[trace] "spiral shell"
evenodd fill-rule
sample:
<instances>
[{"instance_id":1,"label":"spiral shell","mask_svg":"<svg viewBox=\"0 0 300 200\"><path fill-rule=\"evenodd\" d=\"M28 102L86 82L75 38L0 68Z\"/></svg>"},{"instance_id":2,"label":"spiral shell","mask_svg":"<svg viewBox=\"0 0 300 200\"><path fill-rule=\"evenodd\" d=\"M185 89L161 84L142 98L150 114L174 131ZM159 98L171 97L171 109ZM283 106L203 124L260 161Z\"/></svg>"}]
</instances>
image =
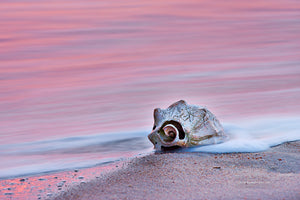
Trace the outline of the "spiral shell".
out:
<instances>
[{"instance_id":1,"label":"spiral shell","mask_svg":"<svg viewBox=\"0 0 300 200\"><path fill-rule=\"evenodd\" d=\"M155 149L161 150L161 148L178 146L181 147L189 147L193 146L200 145L214 144L222 142L227 139L227 135L224 132L223 128L220 123L213 114L204 107L197 106L193 105L188 105L185 101L181 100L169 106L166 110L158 108L154 109L154 125L153 130L148 136L149 140L153 143Z\"/></svg>"}]
</instances>

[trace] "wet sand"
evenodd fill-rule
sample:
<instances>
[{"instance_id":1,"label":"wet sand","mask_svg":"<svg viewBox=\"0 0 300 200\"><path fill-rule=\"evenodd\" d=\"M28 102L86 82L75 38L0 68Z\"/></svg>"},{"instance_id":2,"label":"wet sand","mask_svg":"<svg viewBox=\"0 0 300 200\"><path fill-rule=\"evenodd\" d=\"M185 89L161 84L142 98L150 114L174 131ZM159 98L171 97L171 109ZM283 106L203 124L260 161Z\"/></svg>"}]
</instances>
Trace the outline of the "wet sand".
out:
<instances>
[{"instance_id":1,"label":"wet sand","mask_svg":"<svg viewBox=\"0 0 300 200\"><path fill-rule=\"evenodd\" d=\"M87 182L68 189L50 198L55 200L66 199L300 199L300 141L283 144L272 148L267 151L258 153L207 154L203 153L158 153L141 157L135 158L112 172L103 175L99 178Z\"/></svg>"}]
</instances>

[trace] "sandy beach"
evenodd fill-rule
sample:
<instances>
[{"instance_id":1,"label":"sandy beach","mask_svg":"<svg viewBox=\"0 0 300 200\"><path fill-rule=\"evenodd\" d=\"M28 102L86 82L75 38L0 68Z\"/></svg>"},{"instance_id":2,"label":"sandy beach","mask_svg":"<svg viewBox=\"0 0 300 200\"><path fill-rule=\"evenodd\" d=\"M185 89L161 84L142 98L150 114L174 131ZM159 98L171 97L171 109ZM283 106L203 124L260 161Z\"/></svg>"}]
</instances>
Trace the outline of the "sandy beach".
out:
<instances>
[{"instance_id":1,"label":"sandy beach","mask_svg":"<svg viewBox=\"0 0 300 200\"><path fill-rule=\"evenodd\" d=\"M50 198L58 200L63 199L300 199L300 184L299 180L300 176L300 141L283 144L272 148L265 152L253 153L208 154L200 153L158 153L133 159L116 170L106 174L101 177L65 190Z\"/></svg>"}]
</instances>

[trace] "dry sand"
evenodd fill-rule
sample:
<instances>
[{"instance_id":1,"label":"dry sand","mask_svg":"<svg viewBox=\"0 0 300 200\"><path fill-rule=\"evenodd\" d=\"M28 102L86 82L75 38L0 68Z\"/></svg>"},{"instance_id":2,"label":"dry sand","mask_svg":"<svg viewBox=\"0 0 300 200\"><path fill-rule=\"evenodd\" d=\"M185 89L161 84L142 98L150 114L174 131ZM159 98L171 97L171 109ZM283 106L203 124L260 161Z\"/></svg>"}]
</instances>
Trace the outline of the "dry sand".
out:
<instances>
[{"instance_id":1,"label":"dry sand","mask_svg":"<svg viewBox=\"0 0 300 200\"><path fill-rule=\"evenodd\" d=\"M300 200L300 141L283 144L272 148L265 152L255 153L208 154L200 153L159 153L142 157L135 158L118 170L107 174L100 179L96 179L69 189L61 193L52 199L87 199L91 200L96 199L296 199Z\"/></svg>"}]
</instances>

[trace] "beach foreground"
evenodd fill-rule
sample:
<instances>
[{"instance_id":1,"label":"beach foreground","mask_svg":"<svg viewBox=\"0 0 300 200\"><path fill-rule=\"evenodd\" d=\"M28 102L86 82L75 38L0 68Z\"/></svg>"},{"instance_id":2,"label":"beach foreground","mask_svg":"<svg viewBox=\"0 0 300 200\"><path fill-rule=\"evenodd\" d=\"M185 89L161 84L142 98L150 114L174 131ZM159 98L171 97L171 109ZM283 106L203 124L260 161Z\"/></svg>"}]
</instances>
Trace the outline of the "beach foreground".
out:
<instances>
[{"instance_id":1,"label":"beach foreground","mask_svg":"<svg viewBox=\"0 0 300 200\"><path fill-rule=\"evenodd\" d=\"M62 192L51 199L156 199L300 199L300 154L300 141L283 144L272 148L267 151L258 153L205 154L203 153L158 153L137 158L135 158L119 169L105 175L98 179L92 180L84 184L77 185Z\"/></svg>"}]
</instances>

